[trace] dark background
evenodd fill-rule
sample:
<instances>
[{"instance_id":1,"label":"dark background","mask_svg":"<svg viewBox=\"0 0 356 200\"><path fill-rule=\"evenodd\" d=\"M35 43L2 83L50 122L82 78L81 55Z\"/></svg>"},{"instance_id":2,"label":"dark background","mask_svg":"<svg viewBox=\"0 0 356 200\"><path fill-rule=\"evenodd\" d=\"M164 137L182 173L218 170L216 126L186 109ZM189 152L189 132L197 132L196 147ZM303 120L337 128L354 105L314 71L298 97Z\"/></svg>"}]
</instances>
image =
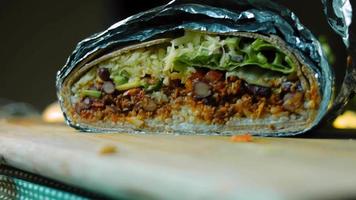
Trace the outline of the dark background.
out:
<instances>
[{"instance_id":1,"label":"dark background","mask_svg":"<svg viewBox=\"0 0 356 200\"><path fill-rule=\"evenodd\" d=\"M50 103L56 100L55 87L55 80L56 72L64 65L67 58L71 53L78 42L88 36L105 29L114 23L130 15L168 2L160 0L150 1L139 0L121 1L110 0L84 1L74 1L68 0L54 1L38 0L34 1L20 0L0 0L0 93L0 97L15 101L27 102L33 105L38 109L42 109ZM341 39L334 34L328 26L322 11L321 1L315 0L284 1L280 0L279 2L286 5L298 15L303 23L312 30L315 35L326 35L336 56L335 70L338 84L342 78L346 54Z\"/></svg>"}]
</instances>

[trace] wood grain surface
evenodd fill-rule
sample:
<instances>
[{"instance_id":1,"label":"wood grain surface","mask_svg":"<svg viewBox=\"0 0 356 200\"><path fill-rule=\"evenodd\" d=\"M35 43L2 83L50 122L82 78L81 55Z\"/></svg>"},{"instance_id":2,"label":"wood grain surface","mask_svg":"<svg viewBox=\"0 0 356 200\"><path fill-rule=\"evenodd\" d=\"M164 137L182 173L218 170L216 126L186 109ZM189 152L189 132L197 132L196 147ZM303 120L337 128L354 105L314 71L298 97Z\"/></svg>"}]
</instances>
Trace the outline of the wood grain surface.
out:
<instances>
[{"instance_id":1,"label":"wood grain surface","mask_svg":"<svg viewBox=\"0 0 356 200\"><path fill-rule=\"evenodd\" d=\"M145 135L113 134L95 134L81 133L63 125L53 125L23 120L0 120L0 158L2 162L15 167L115 198L126 197L134 199L321 199L356 198L356 140L281 138L266 138L254 137L252 142L233 142L230 137L212 136Z\"/></svg>"}]
</instances>

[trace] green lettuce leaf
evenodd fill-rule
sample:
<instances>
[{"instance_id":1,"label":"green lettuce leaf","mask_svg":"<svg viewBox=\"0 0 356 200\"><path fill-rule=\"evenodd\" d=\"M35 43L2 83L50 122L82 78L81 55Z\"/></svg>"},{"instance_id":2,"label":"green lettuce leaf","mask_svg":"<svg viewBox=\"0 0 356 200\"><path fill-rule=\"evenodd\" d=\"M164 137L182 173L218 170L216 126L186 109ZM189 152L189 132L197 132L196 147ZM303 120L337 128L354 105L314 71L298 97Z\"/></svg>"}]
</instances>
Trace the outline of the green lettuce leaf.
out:
<instances>
[{"instance_id":1,"label":"green lettuce leaf","mask_svg":"<svg viewBox=\"0 0 356 200\"><path fill-rule=\"evenodd\" d=\"M173 63L173 69L177 71L183 71L188 67L203 67L211 69L220 70L233 71L238 68L252 65L269 70L279 72L285 74L289 74L295 72L296 68L295 64L291 60L290 58L283 53L275 46L261 39L256 39L252 42L245 42L238 37L229 37L221 40L219 36L209 36L196 33L191 33L173 41L173 44L178 44L175 50L177 53ZM191 40L193 42L187 42Z\"/></svg>"}]
</instances>

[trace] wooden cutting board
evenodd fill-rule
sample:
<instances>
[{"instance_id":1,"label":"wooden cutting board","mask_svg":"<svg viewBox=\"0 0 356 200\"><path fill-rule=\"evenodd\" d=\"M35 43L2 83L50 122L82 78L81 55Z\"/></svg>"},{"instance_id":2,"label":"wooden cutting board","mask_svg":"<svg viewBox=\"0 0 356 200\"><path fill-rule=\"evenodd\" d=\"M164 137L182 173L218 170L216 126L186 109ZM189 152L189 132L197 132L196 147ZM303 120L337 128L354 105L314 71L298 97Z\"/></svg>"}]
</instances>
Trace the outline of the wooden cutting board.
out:
<instances>
[{"instance_id":1,"label":"wooden cutting board","mask_svg":"<svg viewBox=\"0 0 356 200\"><path fill-rule=\"evenodd\" d=\"M73 185L88 189L114 198L127 197L134 199L294 199L356 198L356 140L316 139L278 138L260 138L254 137L252 142L232 142L230 137L214 136L141 135L117 134L95 134L81 133L63 125L52 125L27 121L18 121L0 120L0 157L3 163Z\"/></svg>"}]
</instances>

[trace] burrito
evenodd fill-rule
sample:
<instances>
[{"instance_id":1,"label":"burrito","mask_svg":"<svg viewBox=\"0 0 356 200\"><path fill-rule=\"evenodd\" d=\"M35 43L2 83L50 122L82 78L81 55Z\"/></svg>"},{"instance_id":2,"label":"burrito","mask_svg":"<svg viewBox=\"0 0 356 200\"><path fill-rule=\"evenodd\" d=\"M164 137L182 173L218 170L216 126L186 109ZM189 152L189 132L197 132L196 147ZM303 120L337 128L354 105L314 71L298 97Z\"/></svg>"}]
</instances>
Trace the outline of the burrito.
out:
<instances>
[{"instance_id":1,"label":"burrito","mask_svg":"<svg viewBox=\"0 0 356 200\"><path fill-rule=\"evenodd\" d=\"M70 125L85 131L114 132L169 132L185 134L231 134L248 133L260 135L287 135L305 132L317 124L320 120L330 99L331 88L325 88L325 73L331 72L323 69L327 65L316 40L309 41L305 39L314 39L310 33L298 36L299 41L290 41L294 33L290 33L268 30L280 26L264 15L269 14L286 26L283 17L276 13L271 13L272 8L262 11L253 10L253 5L246 6L251 9L230 11L217 5L193 4L178 1L134 16L114 25L107 30L81 42L62 70L58 73L57 80L58 96L67 121ZM259 23L259 15L264 17L265 24L259 24L261 31L250 27ZM236 25L231 25L232 14L247 17L235 21ZM163 17L178 19L178 14L183 17L182 21L167 22ZM253 17L247 16L248 12L252 12ZM226 15L223 19L218 15Z\"/></svg>"}]
</instances>

